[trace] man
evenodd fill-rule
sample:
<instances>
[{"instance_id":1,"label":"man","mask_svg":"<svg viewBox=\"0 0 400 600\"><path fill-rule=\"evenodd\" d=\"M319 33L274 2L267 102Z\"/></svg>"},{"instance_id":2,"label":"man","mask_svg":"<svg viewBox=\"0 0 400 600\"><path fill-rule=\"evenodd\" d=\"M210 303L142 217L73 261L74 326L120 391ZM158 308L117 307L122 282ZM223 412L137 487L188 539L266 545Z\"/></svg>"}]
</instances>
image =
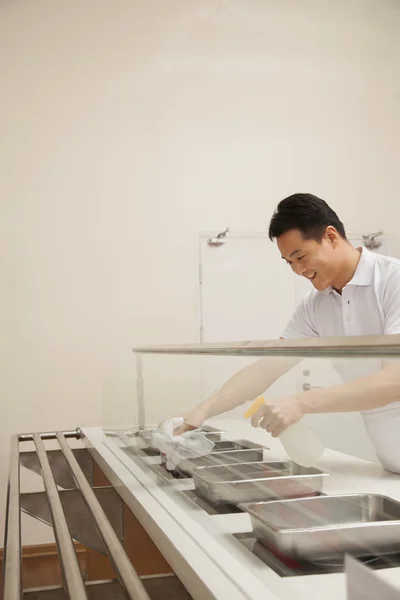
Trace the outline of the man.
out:
<instances>
[{"instance_id":1,"label":"man","mask_svg":"<svg viewBox=\"0 0 400 600\"><path fill-rule=\"evenodd\" d=\"M400 334L400 260L373 254L364 247L356 249L347 240L344 226L334 211L321 199L310 194L295 194L281 201L270 222L269 237L276 242L281 255L296 275L306 277L314 287L297 308L282 335L283 339L339 336ZM316 389L294 396L269 400L251 417L252 425L264 428L275 437L308 413L362 412L368 434L375 446L379 459L386 468L400 473L400 371L400 364L396 362L376 372L341 385L323 389ZM278 358L260 360L236 374L213 396L185 415L185 429L200 425L205 419L227 411L259 395L298 361L292 360L290 365Z\"/></svg>"}]
</instances>

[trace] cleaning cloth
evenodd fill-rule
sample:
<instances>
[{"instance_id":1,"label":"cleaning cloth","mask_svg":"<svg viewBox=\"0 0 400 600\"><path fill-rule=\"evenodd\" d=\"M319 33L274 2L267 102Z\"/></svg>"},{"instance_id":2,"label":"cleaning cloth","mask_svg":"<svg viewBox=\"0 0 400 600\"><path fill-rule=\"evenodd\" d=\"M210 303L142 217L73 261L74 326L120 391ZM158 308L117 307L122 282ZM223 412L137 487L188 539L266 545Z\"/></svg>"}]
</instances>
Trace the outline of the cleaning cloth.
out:
<instances>
[{"instance_id":1,"label":"cleaning cloth","mask_svg":"<svg viewBox=\"0 0 400 600\"><path fill-rule=\"evenodd\" d=\"M169 470L174 470L181 460L205 455L211 452L214 447L214 443L205 437L204 433L200 429L196 429L186 432L181 435L174 435L173 432L179 427L185 423L183 417L173 417L160 424L158 428L155 428L152 432L152 445L166 455L166 468Z\"/></svg>"}]
</instances>

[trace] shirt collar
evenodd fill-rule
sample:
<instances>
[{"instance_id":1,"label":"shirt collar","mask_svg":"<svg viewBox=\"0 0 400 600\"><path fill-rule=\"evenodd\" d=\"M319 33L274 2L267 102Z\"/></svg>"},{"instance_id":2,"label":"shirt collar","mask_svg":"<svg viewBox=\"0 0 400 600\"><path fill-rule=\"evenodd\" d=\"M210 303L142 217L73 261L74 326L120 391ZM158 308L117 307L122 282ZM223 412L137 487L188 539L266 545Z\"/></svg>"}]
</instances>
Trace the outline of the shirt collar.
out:
<instances>
[{"instance_id":1,"label":"shirt collar","mask_svg":"<svg viewBox=\"0 0 400 600\"><path fill-rule=\"evenodd\" d=\"M364 286L371 285L373 281L374 269L375 264L376 260L376 255L364 247L362 247L361 256L355 272L352 278L347 285L353 285Z\"/></svg>"},{"instance_id":2,"label":"shirt collar","mask_svg":"<svg viewBox=\"0 0 400 600\"><path fill-rule=\"evenodd\" d=\"M352 279L347 283L345 287L350 285L359 286L366 286L371 285L373 281L374 269L376 259L376 255L363 246L362 249L360 258L355 272ZM330 286L321 293L328 295L335 290Z\"/></svg>"}]
</instances>

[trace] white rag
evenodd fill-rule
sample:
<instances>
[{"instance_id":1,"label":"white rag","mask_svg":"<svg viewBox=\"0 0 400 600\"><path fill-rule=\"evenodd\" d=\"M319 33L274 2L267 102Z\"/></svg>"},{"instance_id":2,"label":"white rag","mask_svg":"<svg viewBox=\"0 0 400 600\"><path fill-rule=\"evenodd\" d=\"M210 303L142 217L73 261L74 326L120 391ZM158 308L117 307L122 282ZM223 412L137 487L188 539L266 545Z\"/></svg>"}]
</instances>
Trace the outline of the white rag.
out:
<instances>
[{"instance_id":1,"label":"white rag","mask_svg":"<svg viewBox=\"0 0 400 600\"><path fill-rule=\"evenodd\" d=\"M155 447L162 453L166 455L166 468L169 470L174 470L181 460L205 455L211 452L214 447L214 443L205 437L204 433L197 429L185 432L181 435L173 435L173 431L185 423L183 417L173 417L160 424L159 427L153 430L151 443Z\"/></svg>"}]
</instances>

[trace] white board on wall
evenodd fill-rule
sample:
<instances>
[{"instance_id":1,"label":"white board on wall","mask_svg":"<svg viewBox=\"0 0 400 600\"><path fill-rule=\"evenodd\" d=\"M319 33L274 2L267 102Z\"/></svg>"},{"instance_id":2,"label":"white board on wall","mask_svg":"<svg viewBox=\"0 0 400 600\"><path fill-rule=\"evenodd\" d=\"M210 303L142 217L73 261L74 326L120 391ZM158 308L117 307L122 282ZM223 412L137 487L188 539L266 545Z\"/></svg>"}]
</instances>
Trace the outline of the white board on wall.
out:
<instances>
[{"instance_id":1,"label":"white board on wall","mask_svg":"<svg viewBox=\"0 0 400 600\"><path fill-rule=\"evenodd\" d=\"M200 238L201 308L201 340L205 342L273 339L279 337L295 305L295 289L292 272L285 262L281 259L275 246L264 232L259 234L231 234L223 245L217 247L208 245L209 234Z\"/></svg>"},{"instance_id":2,"label":"white board on wall","mask_svg":"<svg viewBox=\"0 0 400 600\"><path fill-rule=\"evenodd\" d=\"M267 233L241 233L229 234L224 243L219 247L208 245L208 239L216 237L214 232L200 235L200 301L201 307L200 340L205 342L224 341L262 340L279 338L294 309L308 291L312 290L312 284L303 277L295 276L289 266L281 259L275 243L270 241ZM348 237L352 244L357 247L363 244L361 235L353 235ZM387 255L387 240L383 239L377 252Z\"/></svg>"}]
</instances>

